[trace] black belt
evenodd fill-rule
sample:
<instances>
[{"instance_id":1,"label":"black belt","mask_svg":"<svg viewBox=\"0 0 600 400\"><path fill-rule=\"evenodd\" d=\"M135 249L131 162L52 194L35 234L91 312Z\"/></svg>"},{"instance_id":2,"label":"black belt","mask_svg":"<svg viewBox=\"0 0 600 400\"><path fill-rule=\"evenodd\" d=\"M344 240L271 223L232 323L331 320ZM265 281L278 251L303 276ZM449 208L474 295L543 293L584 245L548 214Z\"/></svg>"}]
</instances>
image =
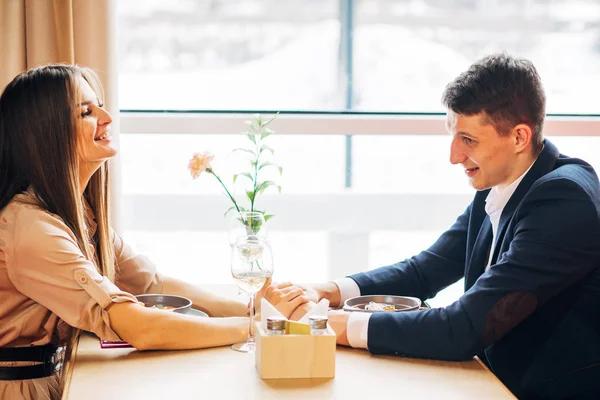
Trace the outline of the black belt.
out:
<instances>
[{"instance_id":1,"label":"black belt","mask_svg":"<svg viewBox=\"0 0 600 400\"><path fill-rule=\"evenodd\" d=\"M57 347L52 344L41 346L15 347L0 348L0 362L39 362L39 364L28 366L0 367L0 380L15 380L36 379L51 376L60 366L57 359L56 354Z\"/></svg>"}]
</instances>

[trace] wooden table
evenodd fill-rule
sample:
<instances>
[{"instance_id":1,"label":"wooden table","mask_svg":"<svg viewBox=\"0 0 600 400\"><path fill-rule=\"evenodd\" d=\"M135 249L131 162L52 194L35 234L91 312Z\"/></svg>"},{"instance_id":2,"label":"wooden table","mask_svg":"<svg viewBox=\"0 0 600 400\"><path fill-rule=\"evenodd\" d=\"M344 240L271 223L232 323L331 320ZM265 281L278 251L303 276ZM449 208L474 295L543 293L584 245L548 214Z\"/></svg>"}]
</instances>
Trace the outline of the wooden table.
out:
<instances>
[{"instance_id":1,"label":"wooden table","mask_svg":"<svg viewBox=\"0 0 600 400\"><path fill-rule=\"evenodd\" d=\"M74 363L67 381L63 400L128 399L233 399L237 400L264 399L282 400L299 399L435 399L511 399L515 398L492 373L476 360L465 362L446 362L414 359L390 356L373 356L365 350L351 349L338 346L336 358L336 377L332 379L310 379L260 380L254 365L254 356L233 351L229 346L211 349L187 351L137 351L131 348L119 349L101 349L97 337L86 332L81 336L74 358Z\"/></svg>"}]
</instances>

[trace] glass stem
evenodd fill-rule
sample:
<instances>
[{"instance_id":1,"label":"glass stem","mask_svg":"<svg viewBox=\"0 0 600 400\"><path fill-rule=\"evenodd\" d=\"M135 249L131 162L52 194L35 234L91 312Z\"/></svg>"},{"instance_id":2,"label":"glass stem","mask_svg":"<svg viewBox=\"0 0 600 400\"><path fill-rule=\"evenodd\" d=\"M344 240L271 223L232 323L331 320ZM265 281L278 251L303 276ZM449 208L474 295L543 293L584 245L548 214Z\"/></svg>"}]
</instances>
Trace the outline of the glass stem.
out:
<instances>
[{"instance_id":1,"label":"glass stem","mask_svg":"<svg viewBox=\"0 0 600 400\"><path fill-rule=\"evenodd\" d=\"M255 311L254 307L255 293L250 294L250 302L249 306L250 312L250 320L248 334L248 338L247 342L250 343L254 343L254 323Z\"/></svg>"}]
</instances>

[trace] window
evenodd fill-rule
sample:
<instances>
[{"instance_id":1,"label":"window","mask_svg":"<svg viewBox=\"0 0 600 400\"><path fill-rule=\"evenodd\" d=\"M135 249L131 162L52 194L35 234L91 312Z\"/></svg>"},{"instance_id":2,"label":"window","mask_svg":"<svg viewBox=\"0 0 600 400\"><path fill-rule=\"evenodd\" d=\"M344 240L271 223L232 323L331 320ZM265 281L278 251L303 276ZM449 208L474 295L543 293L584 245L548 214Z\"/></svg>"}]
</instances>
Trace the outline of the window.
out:
<instances>
[{"instance_id":1,"label":"window","mask_svg":"<svg viewBox=\"0 0 600 400\"><path fill-rule=\"evenodd\" d=\"M600 91L600 4L593 0L393 0L131 0L119 2L120 104L122 110L122 164L126 239L140 251L148 254L164 271L194 282L229 284L227 223L221 214L230 206L212 177L191 181L185 167L193 151L209 150L216 155L215 168L229 180L236 164L229 152L242 142L238 135L250 110L284 111L274 124L273 146L284 169L283 194L263 196L269 210L278 214L269 224L274 246L276 278L297 281L320 281L396 262L427 248L453 222L474 195L459 169L448 164L448 138L445 134L440 97L446 84L476 59L488 53L504 50L532 60L539 70L547 92L549 114L598 114L598 103L592 95ZM568 119L550 118L545 130L550 134L577 135L551 138L565 154L580 156L599 168L599 120L595 116ZM447 304L462 293L460 282L439 295L434 305Z\"/></svg>"},{"instance_id":2,"label":"window","mask_svg":"<svg viewBox=\"0 0 600 400\"><path fill-rule=\"evenodd\" d=\"M158 1L137 0L120 2L120 105L126 109L197 109L220 110L251 109L339 109L341 105L336 96L338 90L337 67L339 40L339 23L338 2L334 0L274 1L188 0Z\"/></svg>"},{"instance_id":3,"label":"window","mask_svg":"<svg viewBox=\"0 0 600 400\"><path fill-rule=\"evenodd\" d=\"M152 0L131 0L118 3L120 26L120 104L123 109L244 110L344 110L411 112L441 112L440 94L447 83L476 59L491 52L506 51L532 60L540 72L548 93L548 113L598 113L598 108L591 94L600 91L600 4L594 0L285 0Z\"/></svg>"}]
</instances>

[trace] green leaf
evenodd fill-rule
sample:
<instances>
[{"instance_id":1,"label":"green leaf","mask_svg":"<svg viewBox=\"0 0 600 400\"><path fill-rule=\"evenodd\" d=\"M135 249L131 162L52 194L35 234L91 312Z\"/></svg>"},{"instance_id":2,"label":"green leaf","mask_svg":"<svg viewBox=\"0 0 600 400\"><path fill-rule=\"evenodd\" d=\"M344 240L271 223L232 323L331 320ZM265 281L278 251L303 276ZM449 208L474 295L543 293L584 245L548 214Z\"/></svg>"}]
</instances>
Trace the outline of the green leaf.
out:
<instances>
[{"instance_id":1,"label":"green leaf","mask_svg":"<svg viewBox=\"0 0 600 400\"><path fill-rule=\"evenodd\" d=\"M246 172L242 173L234 174L233 177L233 183L235 184L236 181L239 176L243 176L249 178L251 182L252 180L253 182L253 178L251 174Z\"/></svg>"},{"instance_id":2,"label":"green leaf","mask_svg":"<svg viewBox=\"0 0 600 400\"><path fill-rule=\"evenodd\" d=\"M262 120L262 116L259 114L255 114L255 116L254 117L256 122L258 126L259 127L263 126Z\"/></svg>"},{"instance_id":3,"label":"green leaf","mask_svg":"<svg viewBox=\"0 0 600 400\"><path fill-rule=\"evenodd\" d=\"M252 150L243 148L237 148L233 150L232 153L235 152L239 151L248 153L256 157L256 153Z\"/></svg>"},{"instance_id":4,"label":"green leaf","mask_svg":"<svg viewBox=\"0 0 600 400\"><path fill-rule=\"evenodd\" d=\"M278 185L274 182L269 180L267 181L265 181L259 184L258 183L257 189L256 189L258 193L263 193L265 190L266 189L271 186L276 186Z\"/></svg>"},{"instance_id":5,"label":"green leaf","mask_svg":"<svg viewBox=\"0 0 600 400\"><path fill-rule=\"evenodd\" d=\"M280 176L282 176L283 170L283 168L281 167L279 167L279 172Z\"/></svg>"},{"instance_id":6,"label":"green leaf","mask_svg":"<svg viewBox=\"0 0 600 400\"><path fill-rule=\"evenodd\" d=\"M265 128L262 132L261 136L261 140L271 135L275 132L269 128Z\"/></svg>"},{"instance_id":7,"label":"green leaf","mask_svg":"<svg viewBox=\"0 0 600 400\"><path fill-rule=\"evenodd\" d=\"M230 208L225 211L224 216L226 216L233 210L235 210L235 206L231 206Z\"/></svg>"},{"instance_id":8,"label":"green leaf","mask_svg":"<svg viewBox=\"0 0 600 400\"><path fill-rule=\"evenodd\" d=\"M255 126L253 121L245 121L246 125L248 126L251 131L251 132L256 134L257 132L258 127ZM250 134L247 132L243 132L243 134Z\"/></svg>"},{"instance_id":9,"label":"green leaf","mask_svg":"<svg viewBox=\"0 0 600 400\"><path fill-rule=\"evenodd\" d=\"M256 140L255 135L251 134L247 134L247 136L252 142L256 144Z\"/></svg>"},{"instance_id":10,"label":"green leaf","mask_svg":"<svg viewBox=\"0 0 600 400\"><path fill-rule=\"evenodd\" d=\"M265 145L263 144L260 149L259 155L264 151L269 151L272 153L270 154L274 154L274 149L273 149L267 145Z\"/></svg>"},{"instance_id":11,"label":"green leaf","mask_svg":"<svg viewBox=\"0 0 600 400\"><path fill-rule=\"evenodd\" d=\"M266 222L274 216L274 214L263 214L264 216L265 223Z\"/></svg>"},{"instance_id":12,"label":"green leaf","mask_svg":"<svg viewBox=\"0 0 600 400\"><path fill-rule=\"evenodd\" d=\"M276 118L279 114L279 112L277 112L270 120L264 123L263 122L263 126L267 126L268 125L276 119Z\"/></svg>"},{"instance_id":13,"label":"green leaf","mask_svg":"<svg viewBox=\"0 0 600 400\"><path fill-rule=\"evenodd\" d=\"M259 172L262 168L269 166L274 166L279 168L280 169L282 168L278 165L272 162L268 161L261 163L258 168Z\"/></svg>"},{"instance_id":14,"label":"green leaf","mask_svg":"<svg viewBox=\"0 0 600 400\"><path fill-rule=\"evenodd\" d=\"M253 202L255 197L255 192L253 191L246 191L246 194L250 201Z\"/></svg>"},{"instance_id":15,"label":"green leaf","mask_svg":"<svg viewBox=\"0 0 600 400\"><path fill-rule=\"evenodd\" d=\"M280 185L277 185L277 189L279 193L280 194L281 194L281 190L282 190Z\"/></svg>"}]
</instances>

